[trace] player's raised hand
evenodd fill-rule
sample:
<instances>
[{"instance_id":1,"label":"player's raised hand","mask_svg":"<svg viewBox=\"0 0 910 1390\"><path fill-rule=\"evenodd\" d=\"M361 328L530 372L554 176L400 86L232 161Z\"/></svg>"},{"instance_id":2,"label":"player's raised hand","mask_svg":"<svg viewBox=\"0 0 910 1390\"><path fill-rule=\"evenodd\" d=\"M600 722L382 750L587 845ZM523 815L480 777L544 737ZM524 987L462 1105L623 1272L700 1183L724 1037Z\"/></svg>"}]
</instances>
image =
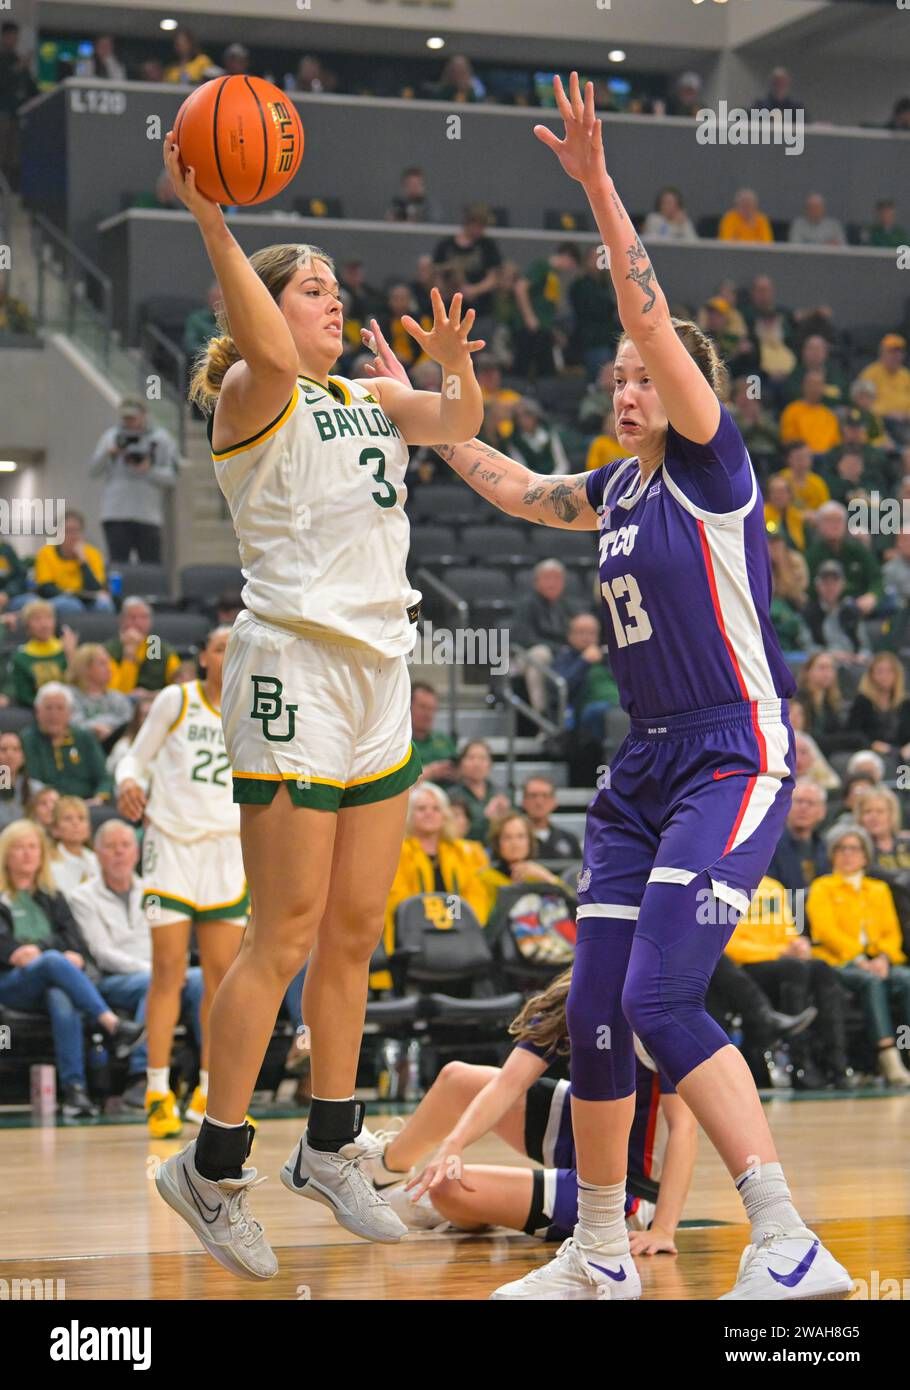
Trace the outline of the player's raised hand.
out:
<instances>
[{"instance_id":1,"label":"player's raised hand","mask_svg":"<svg viewBox=\"0 0 910 1390\"><path fill-rule=\"evenodd\" d=\"M561 140L547 126L539 125L534 126L534 134L555 153L567 175L585 185L595 183L606 175L601 122L595 115L593 83L587 81L583 98L577 72L573 71L570 76L568 98L559 76L554 76L554 91L558 110L564 121L565 137Z\"/></svg>"},{"instance_id":2,"label":"player's raised hand","mask_svg":"<svg viewBox=\"0 0 910 1390\"><path fill-rule=\"evenodd\" d=\"M195 174L192 168L186 169L182 163L173 129L166 134L163 145L163 162L172 182L177 197L198 220L204 220L215 215L221 215L221 207L196 189Z\"/></svg>"},{"instance_id":3,"label":"player's raised hand","mask_svg":"<svg viewBox=\"0 0 910 1390\"><path fill-rule=\"evenodd\" d=\"M366 374L370 377L388 377L396 380L406 387L413 389L412 384L403 365L396 356L385 338L376 319L372 318L369 327L361 329L361 341L368 351L374 354L374 362L365 365Z\"/></svg>"},{"instance_id":4,"label":"player's raised hand","mask_svg":"<svg viewBox=\"0 0 910 1390\"><path fill-rule=\"evenodd\" d=\"M401 323L426 354L442 366L444 370L457 371L462 370L470 359L470 355L482 349L486 345L484 340L469 341L468 334L476 316L474 308L469 309L462 318L462 294L455 293L447 314L440 291L434 286L430 291L434 318L433 327L427 331L410 315L402 315Z\"/></svg>"}]
</instances>

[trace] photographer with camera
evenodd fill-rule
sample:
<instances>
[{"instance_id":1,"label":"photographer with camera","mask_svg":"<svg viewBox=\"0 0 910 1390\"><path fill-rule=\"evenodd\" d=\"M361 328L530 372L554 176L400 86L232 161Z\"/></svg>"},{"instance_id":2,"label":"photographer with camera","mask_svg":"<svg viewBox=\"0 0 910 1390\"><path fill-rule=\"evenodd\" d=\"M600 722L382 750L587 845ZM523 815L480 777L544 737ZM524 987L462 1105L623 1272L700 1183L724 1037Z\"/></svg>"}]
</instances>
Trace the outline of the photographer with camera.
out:
<instances>
[{"instance_id":1,"label":"photographer with camera","mask_svg":"<svg viewBox=\"0 0 910 1390\"><path fill-rule=\"evenodd\" d=\"M164 522L164 490L175 486L179 464L176 442L164 428L150 427L144 402L138 398L126 397L120 403L120 424L102 434L94 453L89 470L91 476L102 476L104 480L100 512L111 564L130 563L134 553L140 563L161 563L161 533Z\"/></svg>"}]
</instances>

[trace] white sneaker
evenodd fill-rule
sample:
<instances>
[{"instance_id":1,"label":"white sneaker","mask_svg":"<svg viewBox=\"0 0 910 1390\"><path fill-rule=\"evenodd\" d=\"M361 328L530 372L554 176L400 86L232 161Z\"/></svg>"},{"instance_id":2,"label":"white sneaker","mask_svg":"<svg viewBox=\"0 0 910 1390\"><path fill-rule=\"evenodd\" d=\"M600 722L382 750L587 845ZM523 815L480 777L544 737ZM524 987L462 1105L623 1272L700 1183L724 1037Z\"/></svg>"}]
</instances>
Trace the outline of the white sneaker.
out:
<instances>
[{"instance_id":1,"label":"white sneaker","mask_svg":"<svg viewBox=\"0 0 910 1390\"><path fill-rule=\"evenodd\" d=\"M628 1231L644 1231L648 1229L656 1212L656 1204L639 1198L637 1210L626 1218L626 1226Z\"/></svg>"},{"instance_id":2,"label":"white sneaker","mask_svg":"<svg viewBox=\"0 0 910 1390\"><path fill-rule=\"evenodd\" d=\"M632 1256L603 1256L594 1248L583 1247L570 1236L551 1261L520 1279L502 1286L489 1297L494 1300L634 1300L641 1296L641 1281Z\"/></svg>"},{"instance_id":3,"label":"white sneaker","mask_svg":"<svg viewBox=\"0 0 910 1390\"><path fill-rule=\"evenodd\" d=\"M399 1118L396 1128L381 1129L374 1132L363 1126L355 1142L364 1152L363 1170L380 1192L393 1185L398 1185L407 1177L407 1173L389 1169L385 1163L385 1151L400 1132L404 1122Z\"/></svg>"},{"instance_id":4,"label":"white sneaker","mask_svg":"<svg viewBox=\"0 0 910 1390\"><path fill-rule=\"evenodd\" d=\"M821 1243L818 1237L806 1227L785 1235L768 1235L757 1245L748 1245L743 1254L734 1288L720 1297L725 1300L803 1300L844 1298L852 1291L853 1281L847 1272Z\"/></svg>"},{"instance_id":5,"label":"white sneaker","mask_svg":"<svg viewBox=\"0 0 910 1390\"><path fill-rule=\"evenodd\" d=\"M434 1207L428 1193L423 1193L416 1203L406 1190L404 1183L400 1182L384 1189L383 1193L389 1205L410 1231L433 1231L449 1225L448 1221Z\"/></svg>"},{"instance_id":6,"label":"white sneaker","mask_svg":"<svg viewBox=\"0 0 910 1390\"><path fill-rule=\"evenodd\" d=\"M197 1172L194 1161L196 1140L160 1165L155 1178L157 1190L170 1207L185 1220L208 1252L223 1266L240 1277L256 1280L272 1279L278 1270L278 1262L264 1235L262 1227L250 1213L247 1204L247 1193L267 1179L258 1176L256 1168L243 1168L241 1179L208 1180Z\"/></svg>"},{"instance_id":7,"label":"white sneaker","mask_svg":"<svg viewBox=\"0 0 910 1390\"><path fill-rule=\"evenodd\" d=\"M384 1243L396 1243L408 1232L406 1227L362 1170L362 1165L369 1155L379 1155L379 1150L366 1150L355 1141L342 1147L339 1152L315 1150L309 1145L304 1135L281 1170L280 1177L284 1185L295 1194L314 1200L329 1208L344 1228L363 1238Z\"/></svg>"}]
</instances>

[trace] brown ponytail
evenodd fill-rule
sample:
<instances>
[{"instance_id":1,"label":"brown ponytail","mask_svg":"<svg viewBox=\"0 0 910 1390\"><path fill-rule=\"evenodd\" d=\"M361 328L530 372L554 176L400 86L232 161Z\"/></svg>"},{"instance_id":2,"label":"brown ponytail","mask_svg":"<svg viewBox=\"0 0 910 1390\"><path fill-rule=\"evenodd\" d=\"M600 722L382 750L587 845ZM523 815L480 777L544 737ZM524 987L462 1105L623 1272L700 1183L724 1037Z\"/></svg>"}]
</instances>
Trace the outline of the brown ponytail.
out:
<instances>
[{"instance_id":1,"label":"brown ponytail","mask_svg":"<svg viewBox=\"0 0 910 1390\"><path fill-rule=\"evenodd\" d=\"M219 334L209 340L194 363L188 397L203 413L210 414L214 408L225 375L230 366L242 359L231 334L226 312L223 307L215 316ZM277 244L260 250L250 255L250 263L278 304L282 293L295 274L310 261L317 259L327 264L334 274L335 269L333 259L317 246L306 244Z\"/></svg>"},{"instance_id":2,"label":"brown ponytail","mask_svg":"<svg viewBox=\"0 0 910 1390\"><path fill-rule=\"evenodd\" d=\"M566 1006L573 970L569 968L554 979L546 989L530 998L510 1025L508 1030L519 1042L526 1041L546 1052L565 1056L569 1051L568 1027L566 1017Z\"/></svg>"}]
</instances>

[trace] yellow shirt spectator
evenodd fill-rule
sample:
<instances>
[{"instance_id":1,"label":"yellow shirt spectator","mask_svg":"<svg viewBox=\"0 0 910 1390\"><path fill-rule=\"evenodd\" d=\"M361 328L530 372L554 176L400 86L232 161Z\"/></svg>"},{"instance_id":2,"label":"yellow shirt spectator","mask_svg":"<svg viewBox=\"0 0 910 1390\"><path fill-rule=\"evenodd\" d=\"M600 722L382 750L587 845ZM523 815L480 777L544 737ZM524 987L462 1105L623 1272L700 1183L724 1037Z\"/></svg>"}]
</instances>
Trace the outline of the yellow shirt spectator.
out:
<instances>
[{"instance_id":1,"label":"yellow shirt spectator","mask_svg":"<svg viewBox=\"0 0 910 1390\"><path fill-rule=\"evenodd\" d=\"M802 478L798 478L789 466L780 471L780 476L789 483L795 504L802 510L814 511L830 499L830 492L826 483L818 474L810 471Z\"/></svg>"},{"instance_id":2,"label":"yellow shirt spectator","mask_svg":"<svg viewBox=\"0 0 910 1390\"><path fill-rule=\"evenodd\" d=\"M34 563L34 579L39 591L42 585L51 584L63 592L80 594L83 590L82 562L77 558L67 559L62 556L58 545L46 544L37 551ZM105 585L105 563L99 550L83 541L85 562L102 589Z\"/></svg>"},{"instance_id":3,"label":"yellow shirt spectator","mask_svg":"<svg viewBox=\"0 0 910 1390\"><path fill-rule=\"evenodd\" d=\"M824 453L838 446L843 441L837 415L825 404L811 404L804 400L797 400L790 403L783 411L780 420L780 437L783 444L795 440L803 440L815 454Z\"/></svg>"},{"instance_id":4,"label":"yellow shirt spectator","mask_svg":"<svg viewBox=\"0 0 910 1390\"><path fill-rule=\"evenodd\" d=\"M807 911L816 956L835 967L846 966L859 955L875 956L883 953L894 966L907 963L902 948L902 934L890 887L886 882L861 875L851 875L849 879L836 872L815 878L808 892Z\"/></svg>"},{"instance_id":5,"label":"yellow shirt spectator","mask_svg":"<svg viewBox=\"0 0 910 1390\"><path fill-rule=\"evenodd\" d=\"M910 369L902 366L893 372L886 369L883 363L877 361L864 369L860 374L860 380L871 382L876 388L875 412L881 416L910 414Z\"/></svg>"},{"instance_id":6,"label":"yellow shirt spectator","mask_svg":"<svg viewBox=\"0 0 910 1390\"><path fill-rule=\"evenodd\" d=\"M721 219L718 232L718 239L725 241L758 242L774 242L774 236L770 221L764 213L758 212L754 218L747 220L733 207L725 213Z\"/></svg>"},{"instance_id":7,"label":"yellow shirt spectator","mask_svg":"<svg viewBox=\"0 0 910 1390\"><path fill-rule=\"evenodd\" d=\"M585 467L587 471L592 471L608 463L627 457L627 453L615 438L607 434L600 434L593 439L589 447Z\"/></svg>"},{"instance_id":8,"label":"yellow shirt spectator","mask_svg":"<svg viewBox=\"0 0 910 1390\"><path fill-rule=\"evenodd\" d=\"M738 965L777 960L786 950L797 935L784 886L766 874L760 881L749 910L740 920L726 948L726 954Z\"/></svg>"},{"instance_id":9,"label":"yellow shirt spectator","mask_svg":"<svg viewBox=\"0 0 910 1390\"><path fill-rule=\"evenodd\" d=\"M788 505L784 511L774 506L770 502L766 502L764 509L766 525L773 525L784 532L801 551L805 549L805 530L802 514L798 507L792 504Z\"/></svg>"},{"instance_id":10,"label":"yellow shirt spectator","mask_svg":"<svg viewBox=\"0 0 910 1390\"><path fill-rule=\"evenodd\" d=\"M194 57L182 63L173 64L164 70L163 81L171 83L197 85L205 79L207 73L217 66L206 53L199 53Z\"/></svg>"}]
</instances>

